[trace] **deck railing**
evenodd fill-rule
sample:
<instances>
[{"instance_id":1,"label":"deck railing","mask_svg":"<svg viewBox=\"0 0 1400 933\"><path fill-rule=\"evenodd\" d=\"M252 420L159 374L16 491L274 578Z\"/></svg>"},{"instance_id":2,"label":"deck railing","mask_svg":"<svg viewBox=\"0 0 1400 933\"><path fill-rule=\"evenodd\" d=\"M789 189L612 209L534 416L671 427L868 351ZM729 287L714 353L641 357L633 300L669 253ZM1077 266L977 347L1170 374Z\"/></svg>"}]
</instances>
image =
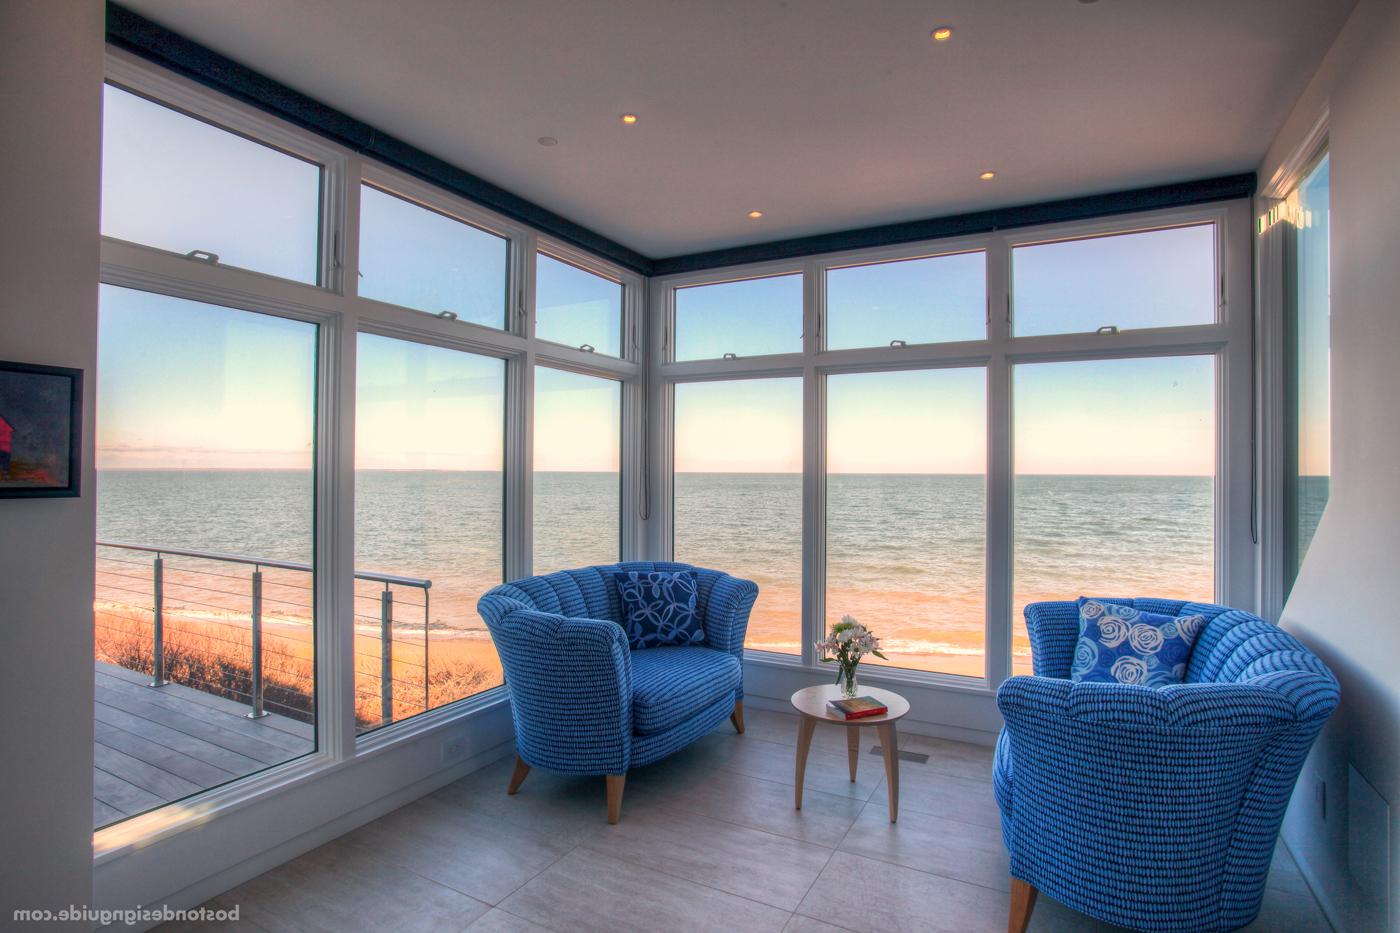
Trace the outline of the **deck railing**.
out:
<instances>
[{"instance_id":1,"label":"deck railing","mask_svg":"<svg viewBox=\"0 0 1400 933\"><path fill-rule=\"evenodd\" d=\"M200 583L184 582L175 585L199 592L199 597L181 600L182 604L223 613L242 612L226 603L228 596L241 603L243 594L220 587L220 581L246 579L250 654L248 691L234 691L251 706L247 717L255 719L268 715L264 681L264 601L290 606L307 614L303 617L309 626L312 610L311 587L282 582L272 586L283 594L289 589L306 591L305 601L265 594L264 569L311 574L314 568L309 564L219 552L112 541L96 541L97 547L151 555L150 591L152 619L150 687L167 685L165 647L167 600L166 558L176 557L251 568L242 575L183 567L182 574L202 574L216 579ZM429 596L431 580L371 571L355 571L355 580L382 584L376 616L358 611L358 601L375 598L357 593L355 619L379 622L380 649L379 653L380 711L383 724L394 720L394 665L395 587L421 591L422 604L400 601L399 606L423 610L422 668L423 672L423 710L431 707L429 668ZM126 570L98 565L98 596L105 588L124 594L120 599L127 602L143 592L135 587L143 579ZM137 560L107 557L106 563L141 565ZM230 692L226 686L191 683L215 692ZM417 664L400 657L400 663ZM376 678L371 671L360 672Z\"/></svg>"}]
</instances>

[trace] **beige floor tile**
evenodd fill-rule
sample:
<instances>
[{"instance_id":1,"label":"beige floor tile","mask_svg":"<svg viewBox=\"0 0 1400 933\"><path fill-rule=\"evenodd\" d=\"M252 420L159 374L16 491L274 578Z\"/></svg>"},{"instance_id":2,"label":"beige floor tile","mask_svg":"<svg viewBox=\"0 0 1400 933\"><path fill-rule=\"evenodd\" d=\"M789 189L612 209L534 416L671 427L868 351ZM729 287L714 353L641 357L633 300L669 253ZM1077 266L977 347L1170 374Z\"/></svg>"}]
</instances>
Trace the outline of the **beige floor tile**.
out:
<instances>
[{"instance_id":1,"label":"beige floor tile","mask_svg":"<svg viewBox=\"0 0 1400 933\"><path fill-rule=\"evenodd\" d=\"M813 747L809 753L804 778L804 787L861 800L868 799L883 779L883 765L876 766L874 760L862 763L854 783L850 782L847 757L844 751L838 754ZM795 781L796 747L759 740L752 740L744 741L720 767L727 770L790 785Z\"/></svg>"},{"instance_id":2,"label":"beige floor tile","mask_svg":"<svg viewBox=\"0 0 1400 933\"><path fill-rule=\"evenodd\" d=\"M557 933L548 927L544 927L525 919L506 912L498 908L493 908L473 923L466 929L471 933Z\"/></svg>"},{"instance_id":3,"label":"beige floor tile","mask_svg":"<svg viewBox=\"0 0 1400 933\"><path fill-rule=\"evenodd\" d=\"M869 802L840 845L840 850L979 885L1009 891L1009 862L999 831L983 826L939 817L901 807L898 823L890 823L885 802Z\"/></svg>"},{"instance_id":4,"label":"beige floor tile","mask_svg":"<svg viewBox=\"0 0 1400 933\"><path fill-rule=\"evenodd\" d=\"M972 780L930 770L924 765L902 762L900 768L900 812L914 810L946 818L975 824L1000 831L1000 812L996 804L990 779ZM870 799L885 804L887 800L886 786L883 780Z\"/></svg>"},{"instance_id":5,"label":"beige floor tile","mask_svg":"<svg viewBox=\"0 0 1400 933\"><path fill-rule=\"evenodd\" d=\"M662 806L641 807L634 804L620 822L585 840L581 847L790 911L796 908L832 855L830 849L694 813Z\"/></svg>"},{"instance_id":6,"label":"beige floor tile","mask_svg":"<svg viewBox=\"0 0 1400 933\"><path fill-rule=\"evenodd\" d=\"M796 912L865 933L1004 933L1009 899L1004 892L838 851Z\"/></svg>"},{"instance_id":7,"label":"beige floor tile","mask_svg":"<svg viewBox=\"0 0 1400 933\"><path fill-rule=\"evenodd\" d=\"M545 926L574 933L690 933L694 931L725 933L780 931L789 918L788 912L582 848L576 849L510 896L501 906L509 912Z\"/></svg>"},{"instance_id":8,"label":"beige floor tile","mask_svg":"<svg viewBox=\"0 0 1400 933\"><path fill-rule=\"evenodd\" d=\"M371 823L346 837L347 841L366 847L382 859L490 904L495 904L571 849L569 842L429 795ZM490 840L490 859L482 859L476 845L481 840Z\"/></svg>"}]
</instances>

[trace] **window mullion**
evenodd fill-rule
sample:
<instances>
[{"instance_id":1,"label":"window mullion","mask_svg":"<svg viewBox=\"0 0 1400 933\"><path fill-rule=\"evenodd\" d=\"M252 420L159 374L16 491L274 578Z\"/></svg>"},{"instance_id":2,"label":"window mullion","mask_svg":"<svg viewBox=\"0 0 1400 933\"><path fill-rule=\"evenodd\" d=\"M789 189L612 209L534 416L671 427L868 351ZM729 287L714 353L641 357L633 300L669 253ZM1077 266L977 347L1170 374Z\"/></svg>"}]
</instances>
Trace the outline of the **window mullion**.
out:
<instances>
[{"instance_id":1,"label":"window mullion","mask_svg":"<svg viewBox=\"0 0 1400 933\"><path fill-rule=\"evenodd\" d=\"M993 351L987 370L987 447L986 578L986 674L989 685L995 687L1012 674L1011 635L1013 627L1012 567L1014 490L1013 475L1011 374L1006 352L1010 337L1012 301L1011 288L1011 252L1005 239L995 238L988 243L986 267L988 312L987 317L988 335Z\"/></svg>"}]
</instances>

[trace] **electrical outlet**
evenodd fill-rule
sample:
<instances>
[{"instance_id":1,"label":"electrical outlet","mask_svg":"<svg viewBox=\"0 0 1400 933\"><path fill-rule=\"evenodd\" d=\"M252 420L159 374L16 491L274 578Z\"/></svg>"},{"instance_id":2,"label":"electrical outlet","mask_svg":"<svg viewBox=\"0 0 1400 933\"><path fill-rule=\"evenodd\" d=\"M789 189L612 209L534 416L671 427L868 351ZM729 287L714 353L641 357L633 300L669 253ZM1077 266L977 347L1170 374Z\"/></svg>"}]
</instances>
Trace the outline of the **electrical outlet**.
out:
<instances>
[{"instance_id":1,"label":"electrical outlet","mask_svg":"<svg viewBox=\"0 0 1400 933\"><path fill-rule=\"evenodd\" d=\"M441 748L441 762L445 764L466 756L467 746L465 735L443 741Z\"/></svg>"},{"instance_id":2,"label":"electrical outlet","mask_svg":"<svg viewBox=\"0 0 1400 933\"><path fill-rule=\"evenodd\" d=\"M1326 782L1318 779L1315 783L1315 795L1318 807L1318 811L1321 818L1325 823L1327 817L1327 803Z\"/></svg>"}]
</instances>

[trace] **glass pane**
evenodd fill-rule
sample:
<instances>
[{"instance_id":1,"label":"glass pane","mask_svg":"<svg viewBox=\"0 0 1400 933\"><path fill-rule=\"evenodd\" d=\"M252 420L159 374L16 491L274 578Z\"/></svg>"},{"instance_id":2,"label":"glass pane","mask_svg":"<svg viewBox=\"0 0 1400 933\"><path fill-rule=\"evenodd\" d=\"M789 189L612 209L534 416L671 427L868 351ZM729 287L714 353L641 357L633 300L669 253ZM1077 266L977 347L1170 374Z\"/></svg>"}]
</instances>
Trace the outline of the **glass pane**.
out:
<instances>
[{"instance_id":1,"label":"glass pane","mask_svg":"<svg viewBox=\"0 0 1400 933\"><path fill-rule=\"evenodd\" d=\"M1292 311L1287 339L1289 360L1286 370L1293 377L1288 389L1295 428L1289 438L1289 486L1285 498L1289 529L1285 539L1284 594L1291 590L1328 500L1330 483L1330 175L1329 160L1325 155L1296 191L1296 206L1291 213L1296 228L1291 259Z\"/></svg>"},{"instance_id":2,"label":"glass pane","mask_svg":"<svg viewBox=\"0 0 1400 933\"><path fill-rule=\"evenodd\" d=\"M537 257L536 276L536 334L539 338L573 347L592 346L597 352L617 357L621 355L622 287L619 283L540 253Z\"/></svg>"},{"instance_id":3,"label":"glass pane","mask_svg":"<svg viewBox=\"0 0 1400 933\"><path fill-rule=\"evenodd\" d=\"M220 263L312 284L317 284L321 167L193 118L108 84L104 89L101 234L183 254L199 249L217 254Z\"/></svg>"},{"instance_id":4,"label":"glass pane","mask_svg":"<svg viewBox=\"0 0 1400 933\"><path fill-rule=\"evenodd\" d=\"M675 360L714 359L731 353L741 357L802 351L803 287L800 273L780 276L682 288L675 292Z\"/></svg>"},{"instance_id":5,"label":"glass pane","mask_svg":"<svg viewBox=\"0 0 1400 933\"><path fill-rule=\"evenodd\" d=\"M1014 372L1014 673L1032 672L1023 611L1028 602L1075 599L1080 596L1169 598L1211 602L1214 598L1215 513L1215 358L1195 356L1016 365Z\"/></svg>"},{"instance_id":6,"label":"glass pane","mask_svg":"<svg viewBox=\"0 0 1400 933\"><path fill-rule=\"evenodd\" d=\"M97 552L94 611L96 702L94 826L106 825L311 752L315 749L314 522L317 327L312 324L105 285L100 294L97 430ZM170 682L157 691L147 686L156 677Z\"/></svg>"},{"instance_id":7,"label":"glass pane","mask_svg":"<svg viewBox=\"0 0 1400 933\"><path fill-rule=\"evenodd\" d=\"M827 273L827 349L837 349L885 346L895 339L911 344L984 339L986 335L985 254L981 252L968 253L831 269Z\"/></svg>"},{"instance_id":8,"label":"glass pane","mask_svg":"<svg viewBox=\"0 0 1400 933\"><path fill-rule=\"evenodd\" d=\"M506 326L508 240L364 184L361 188L359 296L436 314L445 311L453 312L459 320L499 329Z\"/></svg>"},{"instance_id":9,"label":"glass pane","mask_svg":"<svg viewBox=\"0 0 1400 933\"><path fill-rule=\"evenodd\" d=\"M1190 226L1014 247L1013 252L1013 331L1016 336L1087 332L1106 326L1128 329L1208 324L1216 322L1217 288L1214 224Z\"/></svg>"},{"instance_id":10,"label":"glass pane","mask_svg":"<svg viewBox=\"0 0 1400 933\"><path fill-rule=\"evenodd\" d=\"M620 555L620 504L621 384L612 380L537 366L535 376L533 563L535 574L616 562Z\"/></svg>"},{"instance_id":11,"label":"glass pane","mask_svg":"<svg viewBox=\"0 0 1400 933\"><path fill-rule=\"evenodd\" d=\"M869 656L862 662L981 678L985 676L986 373L982 368L833 375L827 379L827 627L851 614L880 637L888 662Z\"/></svg>"},{"instance_id":12,"label":"glass pane","mask_svg":"<svg viewBox=\"0 0 1400 933\"><path fill-rule=\"evenodd\" d=\"M800 377L677 384L675 390L673 538L675 560L724 571L755 581L760 589L745 638L749 648L793 654L801 653L802 529L802 383Z\"/></svg>"},{"instance_id":13,"label":"glass pane","mask_svg":"<svg viewBox=\"0 0 1400 933\"><path fill-rule=\"evenodd\" d=\"M503 683L497 654L475 608L478 597L503 579L505 363L498 359L363 333L358 337L356 403L356 500L355 665L357 730L363 732L478 693Z\"/></svg>"}]
</instances>

